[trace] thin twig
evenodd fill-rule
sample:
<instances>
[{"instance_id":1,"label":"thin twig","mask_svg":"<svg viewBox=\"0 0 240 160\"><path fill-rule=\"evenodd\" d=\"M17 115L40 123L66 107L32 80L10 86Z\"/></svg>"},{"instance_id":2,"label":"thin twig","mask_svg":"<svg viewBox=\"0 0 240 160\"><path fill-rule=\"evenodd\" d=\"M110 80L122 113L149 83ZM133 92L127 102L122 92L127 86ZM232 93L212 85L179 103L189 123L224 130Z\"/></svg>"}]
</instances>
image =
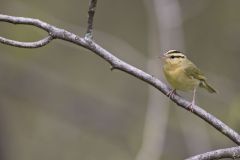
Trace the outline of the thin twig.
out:
<instances>
[{"instance_id":1,"label":"thin twig","mask_svg":"<svg viewBox=\"0 0 240 160\"><path fill-rule=\"evenodd\" d=\"M17 47L24 48L38 48L46 45L51 42L51 41L53 38L52 36L48 36L46 37L41 40L34 42L23 42L12 40L2 37L0 37L0 41L1 43Z\"/></svg>"},{"instance_id":2,"label":"thin twig","mask_svg":"<svg viewBox=\"0 0 240 160\"><path fill-rule=\"evenodd\" d=\"M51 27L53 26L37 19L30 18L20 17L11 16L0 14L0 21L6 22L14 24L19 24L32 25L44 30L48 32L50 31L50 27Z\"/></svg>"},{"instance_id":3,"label":"thin twig","mask_svg":"<svg viewBox=\"0 0 240 160\"><path fill-rule=\"evenodd\" d=\"M218 159L229 158L233 159L240 158L240 146L236 146L238 147L227 148L225 149L221 149L213 151L208 152L198 155L185 159L186 160L211 160Z\"/></svg>"},{"instance_id":4,"label":"thin twig","mask_svg":"<svg viewBox=\"0 0 240 160\"><path fill-rule=\"evenodd\" d=\"M92 39L93 35L92 36L93 32L92 34L93 30L93 20L95 12L97 1L98 0L90 0L88 14L88 25L87 30L85 36L87 38Z\"/></svg>"},{"instance_id":5,"label":"thin twig","mask_svg":"<svg viewBox=\"0 0 240 160\"><path fill-rule=\"evenodd\" d=\"M68 31L54 26L42 21L36 19L20 17L8 16L0 14L0 21L3 21L16 24L26 24L35 26L43 29L49 33L53 38L57 39L61 39L76 44L94 52L97 55L101 57L106 61L111 64L112 68L123 71L137 78L142 80L151 85L162 92L162 93L166 95L169 93L170 89L168 86L158 79L151 75L150 75L143 71L125 62L118 58L108 51L96 43L92 40L88 38L83 38L76 35ZM207 122L238 145L240 144L240 135L235 131L218 119L212 115L201 108L195 105L193 108L193 113ZM184 99L178 95L171 96L171 100L180 106L189 111L190 102ZM11 44L6 41L4 44L15 46L15 45ZM16 47L21 47L20 45Z\"/></svg>"}]
</instances>

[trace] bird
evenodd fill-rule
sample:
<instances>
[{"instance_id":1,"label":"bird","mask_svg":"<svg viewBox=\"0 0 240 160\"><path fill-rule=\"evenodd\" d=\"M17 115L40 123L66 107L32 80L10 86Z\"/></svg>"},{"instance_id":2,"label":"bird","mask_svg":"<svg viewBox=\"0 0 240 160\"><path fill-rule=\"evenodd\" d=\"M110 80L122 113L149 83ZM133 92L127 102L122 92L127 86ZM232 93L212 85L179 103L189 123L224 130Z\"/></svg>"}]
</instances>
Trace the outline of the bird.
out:
<instances>
[{"instance_id":1,"label":"bird","mask_svg":"<svg viewBox=\"0 0 240 160\"><path fill-rule=\"evenodd\" d=\"M190 103L189 108L193 113L193 107L195 104L196 89L199 87L206 89L208 92L213 93L217 93L217 92L212 86L207 83L207 79L197 66L187 58L188 57L181 52L177 50L170 50L160 56L162 60L163 64L162 68L166 79L173 89L167 93L167 96L171 98L175 93L176 95L176 90L185 91L193 91L193 95L191 105Z\"/></svg>"}]
</instances>

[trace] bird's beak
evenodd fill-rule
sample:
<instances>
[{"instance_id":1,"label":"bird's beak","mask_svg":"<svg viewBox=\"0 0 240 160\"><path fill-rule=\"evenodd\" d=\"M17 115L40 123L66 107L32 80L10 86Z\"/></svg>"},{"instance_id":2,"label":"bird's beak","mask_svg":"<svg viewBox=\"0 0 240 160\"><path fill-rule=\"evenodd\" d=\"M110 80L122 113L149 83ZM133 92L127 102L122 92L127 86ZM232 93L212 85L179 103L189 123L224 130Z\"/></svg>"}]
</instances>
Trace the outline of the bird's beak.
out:
<instances>
[{"instance_id":1,"label":"bird's beak","mask_svg":"<svg viewBox=\"0 0 240 160\"><path fill-rule=\"evenodd\" d=\"M162 59L166 58L165 54L163 54L161 53L158 58Z\"/></svg>"}]
</instances>

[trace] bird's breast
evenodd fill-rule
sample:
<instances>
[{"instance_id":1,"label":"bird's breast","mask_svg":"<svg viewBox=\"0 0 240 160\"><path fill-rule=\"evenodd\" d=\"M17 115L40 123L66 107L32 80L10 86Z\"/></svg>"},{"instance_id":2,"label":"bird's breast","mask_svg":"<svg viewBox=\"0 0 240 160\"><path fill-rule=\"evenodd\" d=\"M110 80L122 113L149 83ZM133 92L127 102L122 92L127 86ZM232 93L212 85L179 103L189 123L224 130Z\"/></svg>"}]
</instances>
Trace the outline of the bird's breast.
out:
<instances>
[{"instance_id":1,"label":"bird's breast","mask_svg":"<svg viewBox=\"0 0 240 160\"><path fill-rule=\"evenodd\" d=\"M164 73L167 80L171 86L175 89L184 91L188 91L192 90L197 86L198 86L200 82L196 79L192 77L187 76L184 70L184 68L178 67L179 68L175 68L167 69L169 68L164 68Z\"/></svg>"}]
</instances>

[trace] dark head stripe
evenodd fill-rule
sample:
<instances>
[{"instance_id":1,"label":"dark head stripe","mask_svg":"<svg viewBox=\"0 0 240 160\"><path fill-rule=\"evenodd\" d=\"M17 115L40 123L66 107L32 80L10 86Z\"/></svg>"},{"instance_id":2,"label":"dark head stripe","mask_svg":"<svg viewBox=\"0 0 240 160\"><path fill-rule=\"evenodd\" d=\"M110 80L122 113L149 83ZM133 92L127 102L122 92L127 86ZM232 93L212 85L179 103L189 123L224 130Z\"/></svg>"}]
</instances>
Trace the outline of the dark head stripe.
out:
<instances>
[{"instance_id":1,"label":"dark head stripe","mask_svg":"<svg viewBox=\"0 0 240 160\"><path fill-rule=\"evenodd\" d=\"M171 58L184 58L184 56L180 55L172 55Z\"/></svg>"},{"instance_id":2,"label":"dark head stripe","mask_svg":"<svg viewBox=\"0 0 240 160\"><path fill-rule=\"evenodd\" d=\"M167 53L168 55L176 53L182 53L180 51L174 50L169 50Z\"/></svg>"}]
</instances>

